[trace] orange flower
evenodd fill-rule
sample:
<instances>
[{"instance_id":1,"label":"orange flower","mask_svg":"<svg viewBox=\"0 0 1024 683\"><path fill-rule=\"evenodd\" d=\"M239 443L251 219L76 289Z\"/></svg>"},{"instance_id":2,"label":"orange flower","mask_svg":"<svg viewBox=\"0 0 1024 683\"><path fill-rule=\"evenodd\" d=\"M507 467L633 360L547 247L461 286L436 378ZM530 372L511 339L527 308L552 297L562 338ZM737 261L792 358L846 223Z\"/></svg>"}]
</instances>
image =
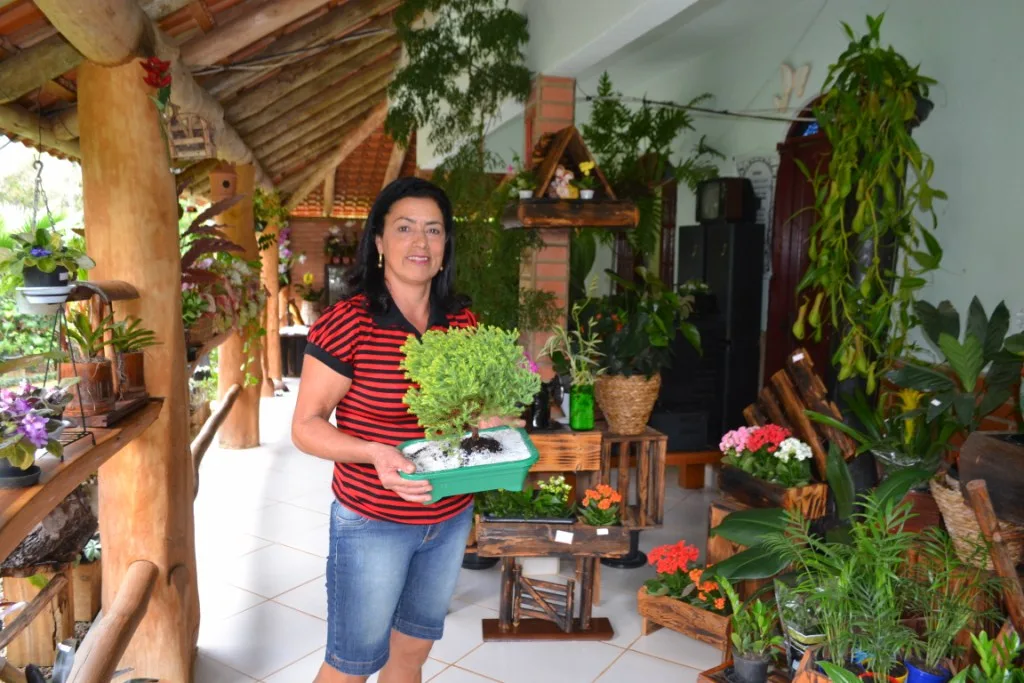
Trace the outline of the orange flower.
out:
<instances>
[{"instance_id":1,"label":"orange flower","mask_svg":"<svg viewBox=\"0 0 1024 683\"><path fill-rule=\"evenodd\" d=\"M715 609L720 610L724 609L725 605L725 599L723 598L717 598L714 603Z\"/></svg>"},{"instance_id":2,"label":"orange flower","mask_svg":"<svg viewBox=\"0 0 1024 683\"><path fill-rule=\"evenodd\" d=\"M706 601L707 599L707 595L704 593L699 593L698 598L702 601Z\"/></svg>"},{"instance_id":3,"label":"orange flower","mask_svg":"<svg viewBox=\"0 0 1024 683\"><path fill-rule=\"evenodd\" d=\"M701 576L702 576L703 570L699 568L695 568L689 572L689 578L695 585L699 584Z\"/></svg>"},{"instance_id":4,"label":"orange flower","mask_svg":"<svg viewBox=\"0 0 1024 683\"><path fill-rule=\"evenodd\" d=\"M603 499L598 504L598 508L601 510L608 510L611 506L611 501L608 499Z\"/></svg>"},{"instance_id":5,"label":"orange flower","mask_svg":"<svg viewBox=\"0 0 1024 683\"><path fill-rule=\"evenodd\" d=\"M710 581L702 584L698 586L698 589L702 591L709 592L717 589L718 587L716 583Z\"/></svg>"}]
</instances>

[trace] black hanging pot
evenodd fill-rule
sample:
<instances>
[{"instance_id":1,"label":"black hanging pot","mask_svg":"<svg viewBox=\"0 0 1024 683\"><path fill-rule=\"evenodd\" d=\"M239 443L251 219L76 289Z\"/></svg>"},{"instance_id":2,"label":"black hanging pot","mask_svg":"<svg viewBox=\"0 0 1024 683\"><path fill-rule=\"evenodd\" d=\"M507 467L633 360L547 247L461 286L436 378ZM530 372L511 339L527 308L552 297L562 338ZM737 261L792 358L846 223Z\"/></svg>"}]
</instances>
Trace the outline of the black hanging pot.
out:
<instances>
[{"instance_id":1,"label":"black hanging pot","mask_svg":"<svg viewBox=\"0 0 1024 683\"><path fill-rule=\"evenodd\" d=\"M53 272L45 272L36 267L32 266L23 268L23 273L24 287L29 288L65 287L70 285L70 277L67 269L62 266L57 266Z\"/></svg>"}]
</instances>

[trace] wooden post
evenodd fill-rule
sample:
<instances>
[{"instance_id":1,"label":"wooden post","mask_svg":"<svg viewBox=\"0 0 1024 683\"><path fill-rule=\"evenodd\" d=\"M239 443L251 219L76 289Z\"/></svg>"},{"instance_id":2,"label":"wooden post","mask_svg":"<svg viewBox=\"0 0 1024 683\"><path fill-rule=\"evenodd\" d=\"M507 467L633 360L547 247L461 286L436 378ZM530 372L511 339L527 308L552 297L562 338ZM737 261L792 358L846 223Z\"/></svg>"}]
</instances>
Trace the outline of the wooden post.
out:
<instances>
[{"instance_id":1,"label":"wooden post","mask_svg":"<svg viewBox=\"0 0 1024 683\"><path fill-rule=\"evenodd\" d=\"M109 609L130 565L141 558L154 562L159 573L148 610L120 663L142 676L171 681L189 681L198 634L199 612L195 562L193 500L193 473L188 448L188 394L180 294L181 281L175 185L167 163L167 149L151 96L155 93L141 80L138 63L134 59L120 66L105 68L86 61L77 71L86 243L97 265L89 279L122 280L136 286L141 298L117 303L121 315L137 315L155 334L160 343L147 351L146 391L164 399L159 418L99 469L100 532L103 539L103 606Z\"/></svg>"},{"instance_id":2,"label":"wooden post","mask_svg":"<svg viewBox=\"0 0 1024 683\"><path fill-rule=\"evenodd\" d=\"M251 448L259 445L259 409L262 379L261 354L261 340L255 339L249 340L249 350L244 350L245 341L240 333L234 332L219 349L218 394L222 400L231 386L237 384L244 388L220 430L218 443L221 447L234 449ZM260 254L255 236L253 215L254 171L251 165L233 166L222 164L210 174L212 202L216 202L238 194L247 194L249 199L240 202L216 218L216 223L224 225L223 230L227 237L245 249L240 256L248 261L260 260ZM246 386L244 366L257 380L256 385Z\"/></svg>"},{"instance_id":3,"label":"wooden post","mask_svg":"<svg viewBox=\"0 0 1024 683\"><path fill-rule=\"evenodd\" d=\"M262 396L273 396L274 390L283 385L280 345L278 296L279 292L279 255L277 237L281 229L275 222L267 226L267 231L275 235L274 243L262 253L262 281L267 293L267 305L265 313L265 324L266 334L263 345L262 353L264 361L263 367L264 377Z\"/></svg>"}]
</instances>

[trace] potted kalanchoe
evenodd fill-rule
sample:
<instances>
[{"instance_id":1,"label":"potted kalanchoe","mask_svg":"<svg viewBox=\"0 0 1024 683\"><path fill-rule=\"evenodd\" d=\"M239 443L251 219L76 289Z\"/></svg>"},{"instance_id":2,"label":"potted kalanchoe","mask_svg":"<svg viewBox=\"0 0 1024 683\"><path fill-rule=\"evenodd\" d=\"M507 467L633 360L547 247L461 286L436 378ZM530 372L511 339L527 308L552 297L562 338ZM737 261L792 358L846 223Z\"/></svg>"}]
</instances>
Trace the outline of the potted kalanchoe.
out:
<instances>
[{"instance_id":1,"label":"potted kalanchoe","mask_svg":"<svg viewBox=\"0 0 1024 683\"><path fill-rule=\"evenodd\" d=\"M586 161L579 164L579 169L582 175L578 178L572 181L574 186L579 189L580 199L587 200L593 199L597 182L597 177L591 174L595 167L594 161Z\"/></svg>"},{"instance_id":2,"label":"potted kalanchoe","mask_svg":"<svg viewBox=\"0 0 1024 683\"><path fill-rule=\"evenodd\" d=\"M529 469L539 456L527 433L521 428L499 427L483 430L478 426L488 418L514 419L518 417L540 389L540 376L530 370L523 348L517 343L518 333L486 325L470 328L427 331L422 337L411 336L403 346L403 358L400 365L411 384L403 400L424 429L425 439L406 442L398 447L417 467L416 473L401 475L413 479L430 479L434 501L444 496L498 489L521 490Z\"/></svg>"},{"instance_id":3,"label":"potted kalanchoe","mask_svg":"<svg viewBox=\"0 0 1024 683\"><path fill-rule=\"evenodd\" d=\"M531 521L549 523L571 524L574 520L573 513L574 505L571 499L572 488L565 480L565 476L558 475L537 483L535 488L529 488L519 491L495 490L482 493L479 498L479 508L484 521L497 520L512 522L522 522Z\"/></svg>"},{"instance_id":4,"label":"potted kalanchoe","mask_svg":"<svg viewBox=\"0 0 1024 683\"><path fill-rule=\"evenodd\" d=\"M36 229L12 235L13 248L0 248L0 281L6 291L22 283L18 290L29 304L58 304L65 302L71 289L71 283L79 269L92 269L96 263L79 249L64 242L59 232L40 227Z\"/></svg>"},{"instance_id":5,"label":"potted kalanchoe","mask_svg":"<svg viewBox=\"0 0 1024 683\"><path fill-rule=\"evenodd\" d=\"M600 484L593 489L586 489L585 495L578 512L579 519L586 524L595 527L606 527L621 524L621 517L620 504L622 500L621 495L610 486L605 484Z\"/></svg>"},{"instance_id":6,"label":"potted kalanchoe","mask_svg":"<svg viewBox=\"0 0 1024 683\"><path fill-rule=\"evenodd\" d=\"M812 481L811 465L812 451L809 445L793 436L789 430L778 425L768 424L763 426L741 427L724 434L719 446L723 456L719 479L720 488L754 507L782 507L788 510L798 509L810 519L824 515L827 487L824 483Z\"/></svg>"}]
</instances>

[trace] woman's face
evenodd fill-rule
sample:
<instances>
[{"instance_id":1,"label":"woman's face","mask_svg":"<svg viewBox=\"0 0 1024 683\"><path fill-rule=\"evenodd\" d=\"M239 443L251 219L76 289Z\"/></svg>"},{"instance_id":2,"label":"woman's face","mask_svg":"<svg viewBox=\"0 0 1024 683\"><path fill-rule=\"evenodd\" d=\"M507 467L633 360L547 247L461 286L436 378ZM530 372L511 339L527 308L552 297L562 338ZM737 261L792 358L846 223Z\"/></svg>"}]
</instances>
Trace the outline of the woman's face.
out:
<instances>
[{"instance_id":1,"label":"woman's face","mask_svg":"<svg viewBox=\"0 0 1024 683\"><path fill-rule=\"evenodd\" d=\"M407 197L394 203L385 217L383 233L376 237L377 250L383 255L385 274L388 279L419 285L430 282L442 267L446 237L443 215L439 206L430 198Z\"/></svg>"}]
</instances>

